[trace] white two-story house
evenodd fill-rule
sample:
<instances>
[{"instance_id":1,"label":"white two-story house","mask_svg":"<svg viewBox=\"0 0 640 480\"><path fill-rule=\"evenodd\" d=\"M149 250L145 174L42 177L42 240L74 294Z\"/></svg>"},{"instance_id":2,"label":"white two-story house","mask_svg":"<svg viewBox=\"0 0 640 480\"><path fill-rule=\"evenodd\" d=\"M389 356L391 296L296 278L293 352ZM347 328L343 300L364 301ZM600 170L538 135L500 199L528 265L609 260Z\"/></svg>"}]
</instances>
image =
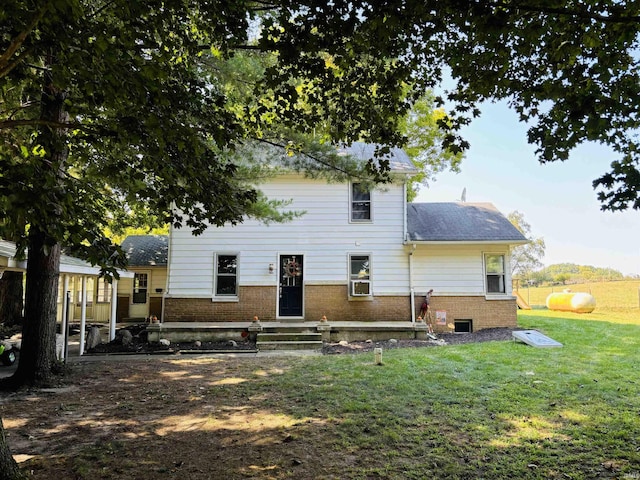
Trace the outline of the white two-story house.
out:
<instances>
[{"instance_id":1,"label":"white two-story house","mask_svg":"<svg viewBox=\"0 0 640 480\"><path fill-rule=\"evenodd\" d=\"M390 163L393 182L371 190L363 189L359 183L332 183L295 174L280 175L258 186L270 199L293 200L289 208L305 214L288 223L265 224L251 219L235 226L211 227L196 238L188 228L172 229L170 233L167 286L164 298L163 321L206 322L248 321L257 316L263 321L290 322L318 322L324 315L331 321L388 322L415 322L426 291L433 288L432 309L437 315L436 329L447 330L447 323L462 331L501 326L516 326L516 303L511 291L509 253L511 245L526 243L526 239L491 204L443 203L407 204L406 184L409 177L417 172L403 150L396 149ZM372 156L374 146L357 143L345 150L350 154L366 160Z\"/></svg>"}]
</instances>

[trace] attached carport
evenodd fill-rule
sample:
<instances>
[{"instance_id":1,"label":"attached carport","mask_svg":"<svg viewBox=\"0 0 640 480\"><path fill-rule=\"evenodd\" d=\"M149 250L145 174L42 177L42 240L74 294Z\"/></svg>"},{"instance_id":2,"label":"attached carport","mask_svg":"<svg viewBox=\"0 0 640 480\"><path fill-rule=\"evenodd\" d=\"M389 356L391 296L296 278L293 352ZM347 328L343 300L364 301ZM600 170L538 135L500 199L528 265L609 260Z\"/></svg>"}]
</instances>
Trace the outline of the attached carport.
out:
<instances>
[{"instance_id":1,"label":"attached carport","mask_svg":"<svg viewBox=\"0 0 640 480\"><path fill-rule=\"evenodd\" d=\"M92 295L92 301L95 302L95 291L89 292L87 288L87 280L91 278L98 279L100 275L100 268L92 265L85 261L68 255L61 255L60 264L60 283L63 287L63 291L61 331L67 331L67 303L64 298L69 290L70 280L74 277L81 278L79 294L81 299L80 329L81 333L79 354L83 355L84 351L88 296ZM26 272L26 259L22 260L16 259L16 248L15 243L0 239L0 279L5 271L17 271ZM109 341L115 339L117 303L117 293L118 279L114 278L112 282L109 322ZM119 278L133 278L134 273L123 270L118 270ZM67 351L66 347L63 352Z\"/></svg>"}]
</instances>

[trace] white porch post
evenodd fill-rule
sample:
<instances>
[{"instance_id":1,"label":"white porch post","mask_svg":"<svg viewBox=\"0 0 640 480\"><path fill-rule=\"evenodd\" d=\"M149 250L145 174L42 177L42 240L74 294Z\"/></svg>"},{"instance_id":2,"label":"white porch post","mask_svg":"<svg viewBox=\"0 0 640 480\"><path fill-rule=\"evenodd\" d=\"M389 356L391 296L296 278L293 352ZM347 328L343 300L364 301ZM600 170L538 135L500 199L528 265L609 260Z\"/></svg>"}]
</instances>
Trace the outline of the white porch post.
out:
<instances>
[{"instance_id":1,"label":"white porch post","mask_svg":"<svg viewBox=\"0 0 640 480\"><path fill-rule=\"evenodd\" d=\"M68 307L67 302L67 293L69 289L69 274L63 274L63 281L62 304L62 311L61 328L60 332L63 339L66 339ZM63 346L61 354L61 360L66 360L65 355L66 346L63 342Z\"/></svg>"},{"instance_id":2,"label":"white porch post","mask_svg":"<svg viewBox=\"0 0 640 480\"><path fill-rule=\"evenodd\" d=\"M115 277L112 282L111 297L111 311L109 327L109 341L115 340L115 333L117 313L117 293L118 281Z\"/></svg>"},{"instance_id":3,"label":"white porch post","mask_svg":"<svg viewBox=\"0 0 640 480\"><path fill-rule=\"evenodd\" d=\"M83 275L82 280L82 288L81 311L80 338L79 355L83 355L85 346L85 334L86 322L87 300L87 277Z\"/></svg>"}]
</instances>

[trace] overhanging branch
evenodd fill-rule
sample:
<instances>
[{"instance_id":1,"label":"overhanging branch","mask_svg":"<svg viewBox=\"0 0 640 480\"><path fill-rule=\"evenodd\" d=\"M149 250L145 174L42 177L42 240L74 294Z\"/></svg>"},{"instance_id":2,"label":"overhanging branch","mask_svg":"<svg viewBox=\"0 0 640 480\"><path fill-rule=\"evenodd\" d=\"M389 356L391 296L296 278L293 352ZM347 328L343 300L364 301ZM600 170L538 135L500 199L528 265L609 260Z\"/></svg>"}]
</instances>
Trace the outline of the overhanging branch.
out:
<instances>
[{"instance_id":1,"label":"overhanging branch","mask_svg":"<svg viewBox=\"0 0 640 480\"><path fill-rule=\"evenodd\" d=\"M606 23L640 23L640 15L629 15L613 13L610 15L605 15L596 13L592 13L586 10L580 10L562 7L550 7L509 2L495 2L494 6L510 10L520 10L526 12L542 14L559 15L599 21ZM625 10L620 9L621 13Z\"/></svg>"},{"instance_id":2,"label":"overhanging branch","mask_svg":"<svg viewBox=\"0 0 640 480\"><path fill-rule=\"evenodd\" d=\"M45 4L38 12L26 28L15 37L4 52L0 56L0 78L6 76L17 64L17 62L25 55L20 55L17 60L11 62L10 59L18 50L23 44L26 39L43 17L48 8L48 4Z\"/></svg>"}]
</instances>

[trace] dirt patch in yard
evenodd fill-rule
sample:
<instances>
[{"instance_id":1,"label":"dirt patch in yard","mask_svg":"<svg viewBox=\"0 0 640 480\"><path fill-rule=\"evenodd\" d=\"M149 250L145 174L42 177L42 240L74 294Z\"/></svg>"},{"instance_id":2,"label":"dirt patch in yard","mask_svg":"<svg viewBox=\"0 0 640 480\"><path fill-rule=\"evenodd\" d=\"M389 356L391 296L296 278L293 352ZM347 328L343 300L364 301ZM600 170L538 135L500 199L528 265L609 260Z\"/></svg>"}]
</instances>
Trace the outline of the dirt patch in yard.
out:
<instances>
[{"instance_id":1,"label":"dirt patch in yard","mask_svg":"<svg viewBox=\"0 0 640 480\"><path fill-rule=\"evenodd\" d=\"M342 343L333 343L325 345L323 349L323 354L336 354L370 352L377 347L382 347L383 349L406 348L435 347L439 346L491 341L503 341L512 339L512 332L517 329L507 328L490 328L471 333L448 333L435 335L436 339L418 340L395 340L356 342Z\"/></svg>"},{"instance_id":2,"label":"dirt patch in yard","mask_svg":"<svg viewBox=\"0 0 640 480\"><path fill-rule=\"evenodd\" d=\"M384 349L432 347L478 342L511 340L514 329L510 328L490 328L471 333L450 333L438 334L431 338L425 340L407 339L390 339L382 341L363 341L326 343L322 349L323 354L363 353L373 351L377 346ZM256 351L256 344L248 338L242 341L226 340L211 342L194 342L172 343L165 345L147 342L143 326L139 327L134 326L126 328L134 334L131 343L124 345L117 334L115 341L101 344L90 350L88 354L133 353L147 354L176 353L207 353L243 351Z\"/></svg>"},{"instance_id":3,"label":"dirt patch in yard","mask_svg":"<svg viewBox=\"0 0 640 480\"><path fill-rule=\"evenodd\" d=\"M166 344L158 343L151 343L147 341L146 324L133 325L117 330L115 340L108 343L102 343L88 350L88 355L119 354L168 354L191 353L211 353L256 351L256 344L247 337L240 340L201 341L183 342L174 342ZM124 331L130 332L130 336L123 336Z\"/></svg>"},{"instance_id":4,"label":"dirt patch in yard","mask_svg":"<svg viewBox=\"0 0 640 480\"><path fill-rule=\"evenodd\" d=\"M349 472L366 462L375 463L376 459L363 453L342 451L335 419L327 405L320 404L301 416L301 406L290 400L299 386L293 376L288 392L269 388L269 377L291 374L297 359L289 357L257 357L253 355L142 355L113 355L104 359L72 364L59 388L34 390L0 395L0 412L12 452L33 479L111 479L134 478L139 480L172 479L196 480L217 479L332 479L349 478ZM406 340L378 342L353 342L347 345L325 345L324 354L341 354L367 352L378 346L385 348L415 348L483 341L511 339L511 329L492 329L464 335L439 335L440 340ZM237 344L237 348L246 348L249 344Z\"/></svg>"}]
</instances>

